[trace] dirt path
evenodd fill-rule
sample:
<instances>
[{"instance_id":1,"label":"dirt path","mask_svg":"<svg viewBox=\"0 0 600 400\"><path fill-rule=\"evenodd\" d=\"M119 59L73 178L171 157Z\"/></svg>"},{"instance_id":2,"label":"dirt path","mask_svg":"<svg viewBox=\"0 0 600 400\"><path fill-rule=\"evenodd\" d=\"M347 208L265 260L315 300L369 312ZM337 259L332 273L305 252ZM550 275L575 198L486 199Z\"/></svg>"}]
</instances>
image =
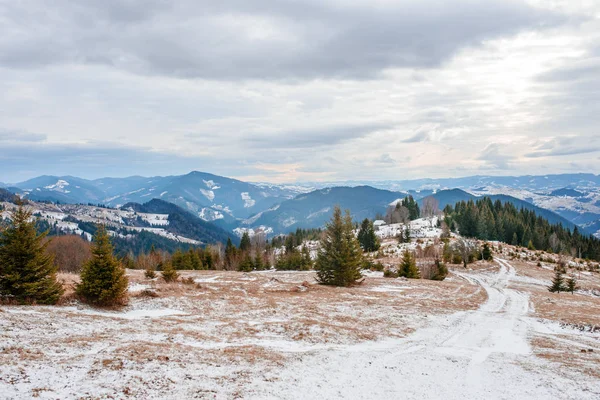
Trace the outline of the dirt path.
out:
<instances>
[{"instance_id":1,"label":"dirt path","mask_svg":"<svg viewBox=\"0 0 600 400\"><path fill-rule=\"evenodd\" d=\"M515 276L515 269L505 260L497 259L500 269L498 273L456 273L462 278L476 282L488 292L489 300L476 311L457 313L447 317L432 318L428 327L419 330L406 339L366 344L298 354L295 361L285 366L275 381L267 385L257 380L248 387L248 397L265 398L346 399L350 398L371 399L484 399L600 399L600 382L589 381L575 382L549 368L547 362L534 355L529 343L531 336L538 332L549 335L537 320L530 315L528 295L508 288L511 278ZM580 340L574 335L573 341Z\"/></svg>"}]
</instances>

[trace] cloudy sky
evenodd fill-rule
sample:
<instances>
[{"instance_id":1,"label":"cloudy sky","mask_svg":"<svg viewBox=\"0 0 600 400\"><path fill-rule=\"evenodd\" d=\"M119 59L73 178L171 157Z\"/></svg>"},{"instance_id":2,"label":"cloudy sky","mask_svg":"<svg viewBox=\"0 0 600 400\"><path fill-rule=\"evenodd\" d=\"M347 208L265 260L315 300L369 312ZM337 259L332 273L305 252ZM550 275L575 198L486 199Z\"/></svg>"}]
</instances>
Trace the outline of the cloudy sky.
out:
<instances>
[{"instance_id":1,"label":"cloudy sky","mask_svg":"<svg viewBox=\"0 0 600 400\"><path fill-rule=\"evenodd\" d=\"M575 172L600 172L600 2L596 0L412 0L216 0L120 0L86 1L0 0L0 181L15 182L42 174L71 175L86 177L183 174L195 169L255 181L282 182L359 179L388 179Z\"/></svg>"}]
</instances>

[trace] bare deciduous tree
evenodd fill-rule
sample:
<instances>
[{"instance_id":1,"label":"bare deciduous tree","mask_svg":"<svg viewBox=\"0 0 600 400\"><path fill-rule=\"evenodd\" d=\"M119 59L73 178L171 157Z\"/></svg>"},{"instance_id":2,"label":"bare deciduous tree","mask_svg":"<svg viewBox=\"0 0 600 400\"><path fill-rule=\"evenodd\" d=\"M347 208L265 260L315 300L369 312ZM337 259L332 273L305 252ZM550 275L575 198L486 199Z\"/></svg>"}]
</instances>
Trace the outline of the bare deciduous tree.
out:
<instances>
[{"instance_id":1,"label":"bare deciduous tree","mask_svg":"<svg viewBox=\"0 0 600 400\"><path fill-rule=\"evenodd\" d=\"M83 264L91 258L91 244L78 235L67 235L52 238L49 243L46 250L48 253L54 255L54 262L61 272L67 272L76 273L80 271Z\"/></svg>"},{"instance_id":2,"label":"bare deciduous tree","mask_svg":"<svg viewBox=\"0 0 600 400\"><path fill-rule=\"evenodd\" d=\"M471 258L477 249L477 244L474 240L463 238L459 238L453 245L456 252L461 256L463 263L464 268L466 268L470 258Z\"/></svg>"},{"instance_id":3,"label":"bare deciduous tree","mask_svg":"<svg viewBox=\"0 0 600 400\"><path fill-rule=\"evenodd\" d=\"M423 206L421 212L422 216L425 217L430 218L436 215L439 211L439 201L435 198L431 196L429 196L423 199Z\"/></svg>"}]
</instances>

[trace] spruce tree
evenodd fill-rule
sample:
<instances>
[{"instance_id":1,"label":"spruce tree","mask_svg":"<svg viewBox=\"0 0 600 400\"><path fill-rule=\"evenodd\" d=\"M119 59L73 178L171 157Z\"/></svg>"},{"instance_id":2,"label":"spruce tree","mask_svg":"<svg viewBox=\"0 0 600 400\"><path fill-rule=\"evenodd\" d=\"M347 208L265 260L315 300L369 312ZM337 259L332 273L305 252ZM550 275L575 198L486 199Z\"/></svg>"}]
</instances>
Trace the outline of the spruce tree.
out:
<instances>
[{"instance_id":1,"label":"spruce tree","mask_svg":"<svg viewBox=\"0 0 600 400\"><path fill-rule=\"evenodd\" d=\"M225 248L225 259L224 261L226 270L232 270L236 262L237 256L237 248L232 243L231 239L229 237Z\"/></svg>"},{"instance_id":2,"label":"spruce tree","mask_svg":"<svg viewBox=\"0 0 600 400\"><path fill-rule=\"evenodd\" d=\"M487 242L483 244L482 255L483 260L489 261L492 260L492 252L490 247L488 243Z\"/></svg>"},{"instance_id":3,"label":"spruce tree","mask_svg":"<svg viewBox=\"0 0 600 400\"><path fill-rule=\"evenodd\" d=\"M246 253L246 254L242 260L238 267L238 271L249 272L253 270L255 265L253 260L249 253Z\"/></svg>"},{"instance_id":4,"label":"spruce tree","mask_svg":"<svg viewBox=\"0 0 600 400\"><path fill-rule=\"evenodd\" d=\"M353 232L353 223L348 210L344 218L338 205L336 206L331 220L328 224L324 233L315 266L317 273L317 281L321 284L339 286L349 286L353 284L362 277L360 272L363 258L362 250Z\"/></svg>"},{"instance_id":5,"label":"spruce tree","mask_svg":"<svg viewBox=\"0 0 600 400\"><path fill-rule=\"evenodd\" d=\"M406 243L410 243L411 241L410 225L408 224L404 232L404 242Z\"/></svg>"},{"instance_id":6,"label":"spruce tree","mask_svg":"<svg viewBox=\"0 0 600 400\"><path fill-rule=\"evenodd\" d=\"M250 237L248 231L245 231L242 236L240 244L240 247L239 247L242 252L247 252L251 250L251 242Z\"/></svg>"},{"instance_id":7,"label":"spruce tree","mask_svg":"<svg viewBox=\"0 0 600 400\"><path fill-rule=\"evenodd\" d=\"M361 225L360 229L358 233L358 240L361 246L365 252L373 252L378 250L380 246L379 240L375 233L374 227L372 222L368 219L364 219Z\"/></svg>"},{"instance_id":8,"label":"spruce tree","mask_svg":"<svg viewBox=\"0 0 600 400\"><path fill-rule=\"evenodd\" d=\"M416 264L416 260L409 250L405 250L402 259L399 269L399 276L405 277L411 279L421 279L420 272Z\"/></svg>"},{"instance_id":9,"label":"spruce tree","mask_svg":"<svg viewBox=\"0 0 600 400\"><path fill-rule=\"evenodd\" d=\"M552 281L552 285L547 288L551 292L556 292L560 293L562 291L566 291L565 281L564 279L562 270L558 267L555 272L555 275Z\"/></svg>"},{"instance_id":10,"label":"spruce tree","mask_svg":"<svg viewBox=\"0 0 600 400\"><path fill-rule=\"evenodd\" d=\"M168 262L163 266L161 274L165 282L176 282L179 277L179 275L177 271L172 264L172 263Z\"/></svg>"},{"instance_id":11,"label":"spruce tree","mask_svg":"<svg viewBox=\"0 0 600 400\"><path fill-rule=\"evenodd\" d=\"M254 262L254 269L257 270L263 270L265 269L265 265L261 251L257 250L255 255Z\"/></svg>"},{"instance_id":12,"label":"spruce tree","mask_svg":"<svg viewBox=\"0 0 600 400\"><path fill-rule=\"evenodd\" d=\"M94 305L103 307L120 305L124 305L127 300L127 294L128 280L123 267L114 255L112 245L107 230L103 225L99 225L93 240L94 242L92 249L92 258L83 266L81 274L81 282L77 285L76 290L77 294L85 301Z\"/></svg>"},{"instance_id":13,"label":"spruce tree","mask_svg":"<svg viewBox=\"0 0 600 400\"><path fill-rule=\"evenodd\" d=\"M306 245L305 244L302 248L301 253L302 257L301 260L301 270L310 270L312 267L313 263L311 258L310 253Z\"/></svg>"},{"instance_id":14,"label":"spruce tree","mask_svg":"<svg viewBox=\"0 0 600 400\"><path fill-rule=\"evenodd\" d=\"M567 281L566 284L566 290L571 293L574 294L574 291L578 289L577 283L575 278L574 276L570 276Z\"/></svg>"},{"instance_id":15,"label":"spruce tree","mask_svg":"<svg viewBox=\"0 0 600 400\"><path fill-rule=\"evenodd\" d=\"M32 213L20 205L11 217L12 221L9 226L0 232L0 296L16 301L21 304L31 303L46 304L55 304L60 298L64 291L61 284L57 281L56 276L58 267L54 265L54 258L45 252L48 242L44 243L44 239L47 233L38 234L36 231L35 222L30 220Z\"/></svg>"}]
</instances>

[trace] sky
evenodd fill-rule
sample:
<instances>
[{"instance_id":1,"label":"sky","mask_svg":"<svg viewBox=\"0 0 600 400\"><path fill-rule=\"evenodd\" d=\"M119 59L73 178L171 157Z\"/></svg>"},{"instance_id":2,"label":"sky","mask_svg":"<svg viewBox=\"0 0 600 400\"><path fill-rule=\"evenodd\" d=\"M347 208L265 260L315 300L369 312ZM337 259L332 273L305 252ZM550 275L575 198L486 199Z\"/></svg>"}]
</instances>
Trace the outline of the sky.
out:
<instances>
[{"instance_id":1,"label":"sky","mask_svg":"<svg viewBox=\"0 0 600 400\"><path fill-rule=\"evenodd\" d=\"M194 169L251 181L284 182L411 179L481 175L514 175L583 172L599 173L600 161L600 2L596 0L420 0L416 1L364 0L183 0L23 1L0 0L0 181L14 183L39 175L71 175L87 178L184 174Z\"/></svg>"}]
</instances>

